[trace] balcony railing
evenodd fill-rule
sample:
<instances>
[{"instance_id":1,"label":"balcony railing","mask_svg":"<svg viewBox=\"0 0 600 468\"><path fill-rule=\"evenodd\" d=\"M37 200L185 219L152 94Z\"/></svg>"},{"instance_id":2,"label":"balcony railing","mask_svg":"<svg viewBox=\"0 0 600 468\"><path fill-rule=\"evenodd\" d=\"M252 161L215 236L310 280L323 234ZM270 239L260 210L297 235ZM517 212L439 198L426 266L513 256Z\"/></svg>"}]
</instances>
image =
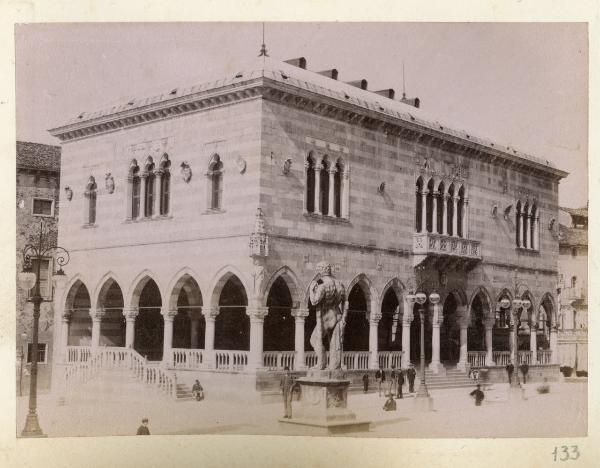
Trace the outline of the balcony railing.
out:
<instances>
[{"instance_id":1,"label":"balcony railing","mask_svg":"<svg viewBox=\"0 0 600 468\"><path fill-rule=\"evenodd\" d=\"M460 258L477 261L481 259L481 246L479 241L472 240L453 236L444 235L436 233L415 233L413 236L413 254L427 256L427 255L446 256Z\"/></svg>"},{"instance_id":2,"label":"balcony railing","mask_svg":"<svg viewBox=\"0 0 600 468\"><path fill-rule=\"evenodd\" d=\"M552 350L537 350L537 362L533 363L533 353L530 351L518 351L518 365L525 364L529 365L536 364L551 364ZM487 362L487 352L483 351L468 351L468 362L471 367L485 367L489 365ZM506 366L510 361L510 351L492 351L492 357L496 366Z\"/></svg>"},{"instance_id":3,"label":"balcony railing","mask_svg":"<svg viewBox=\"0 0 600 468\"><path fill-rule=\"evenodd\" d=\"M570 301L581 300L579 299L587 300L587 289L582 287L576 287L574 288L568 287L563 288L561 295L561 299L565 299Z\"/></svg>"}]
</instances>

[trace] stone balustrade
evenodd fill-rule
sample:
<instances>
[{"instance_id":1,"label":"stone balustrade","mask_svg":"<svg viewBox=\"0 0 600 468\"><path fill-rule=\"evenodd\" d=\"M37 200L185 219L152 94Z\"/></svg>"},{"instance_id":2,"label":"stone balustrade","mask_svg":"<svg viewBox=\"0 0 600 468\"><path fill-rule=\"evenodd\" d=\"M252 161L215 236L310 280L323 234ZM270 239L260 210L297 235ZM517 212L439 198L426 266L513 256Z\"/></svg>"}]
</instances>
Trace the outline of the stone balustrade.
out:
<instances>
[{"instance_id":1,"label":"stone balustrade","mask_svg":"<svg viewBox=\"0 0 600 468\"><path fill-rule=\"evenodd\" d=\"M413 253L417 256L426 256L431 255L442 256L446 256L476 261L482 259L481 248L481 244L479 241L434 233L415 233L413 236ZM416 260L422 260L417 258Z\"/></svg>"},{"instance_id":2,"label":"stone balustrade","mask_svg":"<svg viewBox=\"0 0 600 468\"><path fill-rule=\"evenodd\" d=\"M172 366L176 369L201 369L206 368L206 366L204 350L199 349L172 348L171 351L172 356L171 360Z\"/></svg>"},{"instance_id":3,"label":"stone balustrade","mask_svg":"<svg viewBox=\"0 0 600 468\"><path fill-rule=\"evenodd\" d=\"M263 352L263 367L269 370L282 370L287 366L290 370L294 369L295 351L269 351L267 352Z\"/></svg>"},{"instance_id":4,"label":"stone balustrade","mask_svg":"<svg viewBox=\"0 0 600 468\"><path fill-rule=\"evenodd\" d=\"M248 365L249 351L214 350L215 362L215 369L220 370L239 371L243 371Z\"/></svg>"},{"instance_id":5,"label":"stone balustrade","mask_svg":"<svg viewBox=\"0 0 600 468\"><path fill-rule=\"evenodd\" d=\"M396 368L401 368L401 363L402 351L378 351L378 363L380 368L385 369L389 369L393 367Z\"/></svg>"}]
</instances>

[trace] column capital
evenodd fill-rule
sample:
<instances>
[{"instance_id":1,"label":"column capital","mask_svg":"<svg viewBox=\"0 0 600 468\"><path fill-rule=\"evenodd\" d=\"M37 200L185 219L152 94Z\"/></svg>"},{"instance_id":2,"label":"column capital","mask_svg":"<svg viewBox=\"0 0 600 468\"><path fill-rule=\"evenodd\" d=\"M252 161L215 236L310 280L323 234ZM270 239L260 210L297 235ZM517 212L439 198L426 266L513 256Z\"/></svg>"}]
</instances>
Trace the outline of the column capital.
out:
<instances>
[{"instance_id":1,"label":"column capital","mask_svg":"<svg viewBox=\"0 0 600 468\"><path fill-rule=\"evenodd\" d=\"M61 314L61 318L62 322L66 322L67 323L70 321L71 317L71 311L63 311Z\"/></svg>"},{"instance_id":2,"label":"column capital","mask_svg":"<svg viewBox=\"0 0 600 468\"><path fill-rule=\"evenodd\" d=\"M217 307L208 307L202 309L202 313L207 321L214 321L219 314L221 310Z\"/></svg>"},{"instance_id":3,"label":"column capital","mask_svg":"<svg viewBox=\"0 0 600 468\"><path fill-rule=\"evenodd\" d=\"M92 321L101 321L101 320L106 314L104 309L100 308L95 308L97 309L90 309L89 312L90 316L92 319Z\"/></svg>"},{"instance_id":4,"label":"column capital","mask_svg":"<svg viewBox=\"0 0 600 468\"><path fill-rule=\"evenodd\" d=\"M328 169L328 173L331 175L333 175L338 172L337 168L333 165Z\"/></svg>"},{"instance_id":5,"label":"column capital","mask_svg":"<svg viewBox=\"0 0 600 468\"><path fill-rule=\"evenodd\" d=\"M405 325L410 325L412 322L414 318L414 314L412 312L408 313L405 312L403 315L402 320L402 324Z\"/></svg>"},{"instance_id":6,"label":"column capital","mask_svg":"<svg viewBox=\"0 0 600 468\"><path fill-rule=\"evenodd\" d=\"M203 315L202 309L195 308L195 309L188 310L187 313L188 316L192 321L201 319Z\"/></svg>"},{"instance_id":7,"label":"column capital","mask_svg":"<svg viewBox=\"0 0 600 468\"><path fill-rule=\"evenodd\" d=\"M485 328L488 329L493 329L493 328L495 324L495 317L489 317L491 318L484 319L483 323Z\"/></svg>"},{"instance_id":8,"label":"column capital","mask_svg":"<svg viewBox=\"0 0 600 468\"><path fill-rule=\"evenodd\" d=\"M432 320L432 326L435 327L439 327L442 325L444 317L440 310L437 315L437 318L435 313Z\"/></svg>"},{"instance_id":9,"label":"column capital","mask_svg":"<svg viewBox=\"0 0 600 468\"><path fill-rule=\"evenodd\" d=\"M268 307L256 307L254 308L246 308L246 313L250 318L251 321L257 321L262 322L266 316L267 316L269 311Z\"/></svg>"},{"instance_id":10,"label":"column capital","mask_svg":"<svg viewBox=\"0 0 600 468\"><path fill-rule=\"evenodd\" d=\"M137 308L131 308L129 309L125 309L123 310L123 314L127 322L128 321L135 321L136 318L139 314L139 309Z\"/></svg>"},{"instance_id":11,"label":"column capital","mask_svg":"<svg viewBox=\"0 0 600 468\"><path fill-rule=\"evenodd\" d=\"M296 309L292 309L291 311L291 315L297 319L295 320L304 320L309 314L309 309L303 309L300 308Z\"/></svg>"},{"instance_id":12,"label":"column capital","mask_svg":"<svg viewBox=\"0 0 600 468\"><path fill-rule=\"evenodd\" d=\"M369 316L369 322L372 324L378 324L382 317L382 313L380 312L371 312L371 314Z\"/></svg>"},{"instance_id":13,"label":"column capital","mask_svg":"<svg viewBox=\"0 0 600 468\"><path fill-rule=\"evenodd\" d=\"M174 310L170 310L166 308L161 309L161 314L163 317L164 321L170 321L172 322L177 314L178 311L176 309Z\"/></svg>"}]
</instances>

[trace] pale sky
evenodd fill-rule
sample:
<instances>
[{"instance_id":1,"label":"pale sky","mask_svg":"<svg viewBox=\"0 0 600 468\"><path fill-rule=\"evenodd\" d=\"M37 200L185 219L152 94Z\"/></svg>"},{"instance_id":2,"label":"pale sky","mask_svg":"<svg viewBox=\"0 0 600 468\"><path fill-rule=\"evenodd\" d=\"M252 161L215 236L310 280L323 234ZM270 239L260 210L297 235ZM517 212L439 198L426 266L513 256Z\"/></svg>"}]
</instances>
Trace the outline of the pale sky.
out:
<instances>
[{"instance_id":1,"label":"pale sky","mask_svg":"<svg viewBox=\"0 0 600 468\"><path fill-rule=\"evenodd\" d=\"M302 56L307 59L308 69L316 71L337 67L342 81L366 78L371 90L394 87L398 96L402 91L402 60L405 64L407 96L420 98L423 110L454 128L465 130L551 161L571 174L560 184L560 205L582 207L587 202L588 53L586 24L579 23L266 23L266 44L271 57L282 60ZM59 142L46 131L82 113L97 110L122 98L150 95L145 89L170 90L175 85L228 76L258 55L261 41L261 23L122 23L118 24L83 23L77 24L20 25L16 30L17 139L52 144Z\"/></svg>"}]
</instances>

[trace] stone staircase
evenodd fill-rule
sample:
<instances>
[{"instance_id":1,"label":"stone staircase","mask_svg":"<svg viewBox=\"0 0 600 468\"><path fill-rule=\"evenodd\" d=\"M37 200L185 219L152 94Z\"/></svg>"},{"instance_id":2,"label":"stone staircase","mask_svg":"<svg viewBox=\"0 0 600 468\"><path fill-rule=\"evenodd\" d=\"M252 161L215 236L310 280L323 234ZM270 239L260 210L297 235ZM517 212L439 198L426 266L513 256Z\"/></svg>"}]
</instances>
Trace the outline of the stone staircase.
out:
<instances>
[{"instance_id":1,"label":"stone staircase","mask_svg":"<svg viewBox=\"0 0 600 468\"><path fill-rule=\"evenodd\" d=\"M84 400L87 402L136 401L151 399L158 399L163 400L168 397L163 393L157 390L156 386L143 382L136 378L130 370L121 368L114 368L112 369L102 369L90 380L80 384L69 391L69 399L74 400ZM174 401L187 401L193 399L191 387L185 383L177 383Z\"/></svg>"},{"instance_id":2,"label":"stone staircase","mask_svg":"<svg viewBox=\"0 0 600 468\"><path fill-rule=\"evenodd\" d=\"M452 367L446 368L444 366L440 366L439 371L436 375L430 370L426 369L425 375L427 388L430 390L445 389L467 387L473 387L478 383L469 378L467 372ZM420 380L420 374L417 372L415 387L417 387Z\"/></svg>"}]
</instances>

